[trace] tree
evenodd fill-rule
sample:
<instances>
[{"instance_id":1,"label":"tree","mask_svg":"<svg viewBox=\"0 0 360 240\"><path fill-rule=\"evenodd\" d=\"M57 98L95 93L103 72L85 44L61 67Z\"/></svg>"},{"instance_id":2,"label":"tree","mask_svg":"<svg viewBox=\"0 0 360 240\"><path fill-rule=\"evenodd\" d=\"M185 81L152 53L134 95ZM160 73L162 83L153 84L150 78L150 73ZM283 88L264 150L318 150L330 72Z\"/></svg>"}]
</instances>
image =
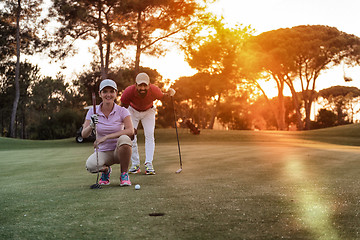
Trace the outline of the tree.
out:
<instances>
[{"instance_id":1,"label":"tree","mask_svg":"<svg viewBox=\"0 0 360 240\"><path fill-rule=\"evenodd\" d=\"M206 73L198 73L193 76L187 77L181 77L173 86L177 93L175 97L177 117L181 119L183 123L187 120L195 124L200 128L209 128L213 120L213 98L215 90L208 85L211 76ZM250 86L243 87L245 86L239 86L232 89L228 89L227 94L224 94L221 105L219 105L217 116L217 120L225 127L229 129L249 129L251 126L251 113L250 106L255 98L251 98L250 96L255 96Z\"/></svg>"},{"instance_id":2,"label":"tree","mask_svg":"<svg viewBox=\"0 0 360 240\"><path fill-rule=\"evenodd\" d=\"M183 49L186 55L186 59L190 66L207 76L207 81L202 83L212 92L213 106L209 128L212 130L215 120L223 95L227 93L230 89L234 89L242 80L237 63L237 57L241 50L244 42L249 38L253 31L250 27L236 26L232 28L226 26L222 19L213 18L209 23L209 25L201 26L190 33L187 39L186 44ZM204 30L208 31L209 35L204 35Z\"/></svg>"},{"instance_id":3,"label":"tree","mask_svg":"<svg viewBox=\"0 0 360 240\"><path fill-rule=\"evenodd\" d=\"M74 136L77 128L80 126L84 119L85 112L83 109L83 104L77 106L76 95L69 94L69 83L66 83L62 76L59 76L55 79L48 77L43 78L33 83L31 87L31 96L30 94L31 101L28 105L29 111L28 116L29 120L28 133L30 139L56 139Z\"/></svg>"},{"instance_id":4,"label":"tree","mask_svg":"<svg viewBox=\"0 0 360 240\"><path fill-rule=\"evenodd\" d=\"M45 40L39 38L40 32L44 27L47 21L41 18L40 17L42 0L38 1L32 0L20 0L20 8L18 8L19 0L6 0L2 2L0 10L0 66L2 66L9 61L14 61L16 57L16 31L19 29L20 45L21 53L28 55L32 55L37 51L41 51L49 43ZM21 14L19 20L19 27L18 29L16 24L17 20L17 15L19 9Z\"/></svg>"},{"instance_id":5,"label":"tree","mask_svg":"<svg viewBox=\"0 0 360 240\"><path fill-rule=\"evenodd\" d=\"M278 105L279 101L277 96L269 99L264 96L260 96L262 97L257 98L255 102L251 105L250 109L252 117L253 124L255 128L261 130L266 129L270 129L274 130L275 129L280 130L279 127L278 122L276 118L277 114L273 114L279 112ZM283 99L284 105L284 121L287 130L290 125L296 123L296 118L294 118L295 114L295 109L292 103L292 98L285 95ZM280 129L283 130L285 129Z\"/></svg>"},{"instance_id":6,"label":"tree","mask_svg":"<svg viewBox=\"0 0 360 240\"><path fill-rule=\"evenodd\" d=\"M29 112L29 106L32 99L30 96L31 88L34 83L40 79L39 70L38 66L34 66L27 62L23 62L25 63L20 63L19 84L19 101L15 123L15 127L13 131L16 135L22 138L26 138L27 134L26 135L27 118L26 116ZM0 76L0 79L3 87L0 92L0 96L1 100L0 102L1 114L1 124L2 132L9 132L8 129L10 129L11 123L11 119L12 107L8 103L12 101L16 90L14 86L15 82L16 62L10 62L6 67L4 65L4 70ZM21 131L18 130L18 126L21 126Z\"/></svg>"},{"instance_id":7,"label":"tree","mask_svg":"<svg viewBox=\"0 0 360 240\"><path fill-rule=\"evenodd\" d=\"M219 110L218 119L221 124L229 129L236 130L247 130L251 129L252 125L252 121L250 111L250 107L249 100L250 96L249 92L244 92L238 96L224 96L224 104L221 104Z\"/></svg>"},{"instance_id":8,"label":"tree","mask_svg":"<svg viewBox=\"0 0 360 240\"><path fill-rule=\"evenodd\" d=\"M96 39L99 52L97 59L99 59L102 79L107 78L113 58L119 56L128 46L136 46L135 63L135 72L139 71L141 53L146 52L146 53L156 55L165 51L156 44L185 29L194 22L193 19L199 10L203 9L196 0L181 1L173 0L150 0L146 1L134 0L100 0L96 1L84 0L53 0L54 6L51 10L51 16L63 25L56 31L56 44L54 45L59 47L52 51L52 56L63 58L71 52L70 50L74 51L73 42L78 39Z\"/></svg>"},{"instance_id":9,"label":"tree","mask_svg":"<svg viewBox=\"0 0 360 240\"><path fill-rule=\"evenodd\" d=\"M177 80L173 86L177 93L175 98L177 109L176 107L178 117L183 119L189 119L198 124L200 128L205 128L209 126L210 118L210 113L212 109L209 106L209 102L214 101L210 98L214 95L213 89L209 88L208 84L210 80L210 75L206 73L198 73L194 75L189 77L182 77L178 80Z\"/></svg>"},{"instance_id":10,"label":"tree","mask_svg":"<svg viewBox=\"0 0 360 240\"><path fill-rule=\"evenodd\" d=\"M305 114L305 128L310 130L310 118L311 106L315 96L315 91L316 81L322 71L331 67L340 64L343 60L348 64L359 63L360 50L360 38L340 31L333 27L318 25L307 25L275 30L263 33L252 38L247 46L248 52L244 57L248 57L249 62L255 66L253 68L255 72L267 72L275 79L278 85L280 94L282 86L285 84L290 88L297 115L299 128L303 128L299 98L304 102ZM295 88L295 81L299 81L301 87L301 98Z\"/></svg>"},{"instance_id":11,"label":"tree","mask_svg":"<svg viewBox=\"0 0 360 240\"><path fill-rule=\"evenodd\" d=\"M74 136L76 130L80 125L83 120L82 114L84 114L83 105L77 91L71 88L70 84L65 82L63 77L59 76L55 79L48 77L41 77L39 68L27 62L20 62L19 84L20 94L14 133L22 138L43 139L48 139L68 137ZM12 106L9 105L15 93L15 80L16 62L10 62L4 67L4 71L0 75L0 80L2 87L0 90L0 114L2 135L7 137L11 118Z\"/></svg>"},{"instance_id":12,"label":"tree","mask_svg":"<svg viewBox=\"0 0 360 240\"><path fill-rule=\"evenodd\" d=\"M327 107L331 108L333 112L335 112L337 117L336 121L337 125L342 125L350 122L351 124L353 121L354 109L354 105L358 103L358 98L360 95L360 91L357 87L336 86L332 86L334 87L327 88L319 91L318 97L322 97L323 99L327 101ZM351 112L348 111L351 110Z\"/></svg>"},{"instance_id":13,"label":"tree","mask_svg":"<svg viewBox=\"0 0 360 240\"><path fill-rule=\"evenodd\" d=\"M106 79L112 59L112 58L119 55L127 42L131 40L131 32L125 24L130 12L122 5L123 1L107 0L100 0L96 1L86 0L53 0L53 6L50 10L50 16L58 21L61 25L55 34L56 38L54 44L56 47L51 52L51 57L63 58L70 54L75 54L76 52L73 45L74 41L80 39L85 40L96 39L99 52L98 57L100 64L101 78Z\"/></svg>"},{"instance_id":14,"label":"tree","mask_svg":"<svg viewBox=\"0 0 360 240\"><path fill-rule=\"evenodd\" d=\"M266 57L262 54L257 45L253 45L252 39L247 43L245 43L245 51L242 51L239 57L239 65L241 66L242 72L247 80L249 82L253 84L262 92L264 99L267 103L267 107L273 115L276 122L276 128L279 130L286 130L285 117L285 111L284 92L285 82L276 74L274 70L270 70L264 71L263 65L266 63L273 63L273 59ZM275 81L277 88L278 92L278 96L275 101L271 101L266 94L265 90L262 87L259 80L271 81L271 79Z\"/></svg>"},{"instance_id":15,"label":"tree","mask_svg":"<svg viewBox=\"0 0 360 240\"><path fill-rule=\"evenodd\" d=\"M20 25L21 5L21 0L18 0L18 4L16 14L16 61L15 82L15 94L12 111L10 126L10 136L14 138L16 137L15 128L15 121L20 94L19 80L20 64Z\"/></svg>"},{"instance_id":16,"label":"tree","mask_svg":"<svg viewBox=\"0 0 360 240\"><path fill-rule=\"evenodd\" d=\"M10 124L10 137L16 137L15 128L15 124L20 95L19 77L20 75L20 53L21 51L29 53L38 48L39 48L39 39L36 35L36 27L33 23L36 18L40 15L42 1L26 0L22 0L13 1L9 0L5 2L4 7L1 12L1 18L2 16L1 24L6 27L5 30L11 33L15 33L15 38L13 36L8 36L2 37L2 40L7 39L11 41L11 40L15 39L16 44L15 51L11 45L4 48L1 52L1 56L0 60L4 60L11 59L11 55L16 52L16 59L15 82L14 81L15 92ZM21 42L21 36L24 35L26 40L23 45ZM9 44L9 42L4 43L3 40L1 45ZM14 19L13 12L16 13Z\"/></svg>"},{"instance_id":17,"label":"tree","mask_svg":"<svg viewBox=\"0 0 360 240\"><path fill-rule=\"evenodd\" d=\"M316 116L316 120L314 128L324 128L331 127L336 125L336 121L337 117L335 113L332 111L323 108L318 111L318 115Z\"/></svg>"},{"instance_id":18,"label":"tree","mask_svg":"<svg viewBox=\"0 0 360 240\"><path fill-rule=\"evenodd\" d=\"M128 22L135 34L133 40L136 47L135 62L135 72L139 72L140 62L140 57L143 52L152 55L158 55L166 51L157 44L161 41L167 40L174 35L187 29L192 25L196 23L201 13L204 9L197 0L180 1L174 0L152 0L146 1L132 0L128 0L126 6L132 10L131 16Z\"/></svg>"}]
</instances>

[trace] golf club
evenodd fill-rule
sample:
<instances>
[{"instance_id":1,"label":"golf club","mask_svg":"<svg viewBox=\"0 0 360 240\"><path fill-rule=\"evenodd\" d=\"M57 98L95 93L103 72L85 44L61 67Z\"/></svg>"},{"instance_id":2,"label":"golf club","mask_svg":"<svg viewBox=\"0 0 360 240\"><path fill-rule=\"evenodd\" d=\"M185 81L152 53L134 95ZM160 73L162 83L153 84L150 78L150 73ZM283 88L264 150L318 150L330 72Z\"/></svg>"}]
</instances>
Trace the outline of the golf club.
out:
<instances>
[{"instance_id":1,"label":"golf club","mask_svg":"<svg viewBox=\"0 0 360 240\"><path fill-rule=\"evenodd\" d=\"M179 169L174 173L178 173L177 174L181 172L182 170L182 164L181 153L179 140L177 126L177 119L176 114L174 101L172 96L171 98L173 107L174 115L174 120L176 132L177 140L178 148L180 163L180 169Z\"/></svg>"},{"instance_id":2,"label":"golf club","mask_svg":"<svg viewBox=\"0 0 360 240\"><path fill-rule=\"evenodd\" d=\"M97 167L96 165L97 172L97 176L96 183L90 186L91 189L99 189L101 188L101 184L100 186L98 182L99 180L99 174L98 157L98 146L96 143L96 153ZM93 91L92 95L93 111L95 115L96 113L96 97L94 92ZM95 135L97 141L97 136L96 123L95 125Z\"/></svg>"}]
</instances>

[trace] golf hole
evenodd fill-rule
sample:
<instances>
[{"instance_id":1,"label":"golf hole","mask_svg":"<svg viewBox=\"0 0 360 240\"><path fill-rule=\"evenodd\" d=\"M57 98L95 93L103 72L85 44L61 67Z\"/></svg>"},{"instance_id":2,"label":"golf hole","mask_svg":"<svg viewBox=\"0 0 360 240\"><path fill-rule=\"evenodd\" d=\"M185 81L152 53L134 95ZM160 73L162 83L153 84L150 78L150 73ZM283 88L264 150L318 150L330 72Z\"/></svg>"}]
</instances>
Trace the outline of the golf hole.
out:
<instances>
[{"instance_id":1,"label":"golf hole","mask_svg":"<svg viewBox=\"0 0 360 240\"><path fill-rule=\"evenodd\" d=\"M159 216L163 216L166 214L164 213L149 213L149 216L155 216L153 217Z\"/></svg>"}]
</instances>

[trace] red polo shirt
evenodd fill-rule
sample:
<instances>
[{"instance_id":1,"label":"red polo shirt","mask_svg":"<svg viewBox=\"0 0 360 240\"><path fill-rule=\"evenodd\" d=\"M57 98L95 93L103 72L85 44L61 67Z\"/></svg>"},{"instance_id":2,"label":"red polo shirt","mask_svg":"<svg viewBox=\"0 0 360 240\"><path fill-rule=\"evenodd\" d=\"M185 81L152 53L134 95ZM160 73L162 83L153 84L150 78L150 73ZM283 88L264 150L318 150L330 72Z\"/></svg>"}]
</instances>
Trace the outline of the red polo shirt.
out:
<instances>
[{"instance_id":1,"label":"red polo shirt","mask_svg":"<svg viewBox=\"0 0 360 240\"><path fill-rule=\"evenodd\" d=\"M150 83L150 87L145 97L143 99L140 95L136 89L136 85L132 85L126 88L122 94L121 99L122 104L127 105L129 105L138 111L145 111L152 107L153 105L153 101L162 99L164 94L162 93L161 89L156 86Z\"/></svg>"}]
</instances>

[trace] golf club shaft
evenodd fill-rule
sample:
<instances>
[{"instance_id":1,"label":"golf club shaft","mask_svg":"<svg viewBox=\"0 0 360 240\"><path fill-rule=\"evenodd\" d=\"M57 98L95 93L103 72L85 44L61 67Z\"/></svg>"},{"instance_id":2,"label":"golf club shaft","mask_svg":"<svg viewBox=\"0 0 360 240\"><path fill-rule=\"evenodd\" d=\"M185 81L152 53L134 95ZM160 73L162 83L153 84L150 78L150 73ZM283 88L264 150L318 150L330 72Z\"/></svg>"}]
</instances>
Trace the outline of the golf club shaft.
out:
<instances>
[{"instance_id":1,"label":"golf club shaft","mask_svg":"<svg viewBox=\"0 0 360 240\"><path fill-rule=\"evenodd\" d=\"M182 170L182 164L181 153L179 139L177 125L177 119L176 114L174 101L172 96L171 98L172 100L173 109L174 113L174 121L175 125L176 133L178 148L180 163L180 167Z\"/></svg>"},{"instance_id":2,"label":"golf club shaft","mask_svg":"<svg viewBox=\"0 0 360 240\"><path fill-rule=\"evenodd\" d=\"M98 158L98 146L96 142L96 153L97 167L96 165L97 171L97 177L96 184L98 184L99 177L99 173ZM96 96L94 92L93 91L92 95L93 111L95 115L96 113ZM97 141L97 128L95 123L95 138L96 140L94 141Z\"/></svg>"}]
</instances>

